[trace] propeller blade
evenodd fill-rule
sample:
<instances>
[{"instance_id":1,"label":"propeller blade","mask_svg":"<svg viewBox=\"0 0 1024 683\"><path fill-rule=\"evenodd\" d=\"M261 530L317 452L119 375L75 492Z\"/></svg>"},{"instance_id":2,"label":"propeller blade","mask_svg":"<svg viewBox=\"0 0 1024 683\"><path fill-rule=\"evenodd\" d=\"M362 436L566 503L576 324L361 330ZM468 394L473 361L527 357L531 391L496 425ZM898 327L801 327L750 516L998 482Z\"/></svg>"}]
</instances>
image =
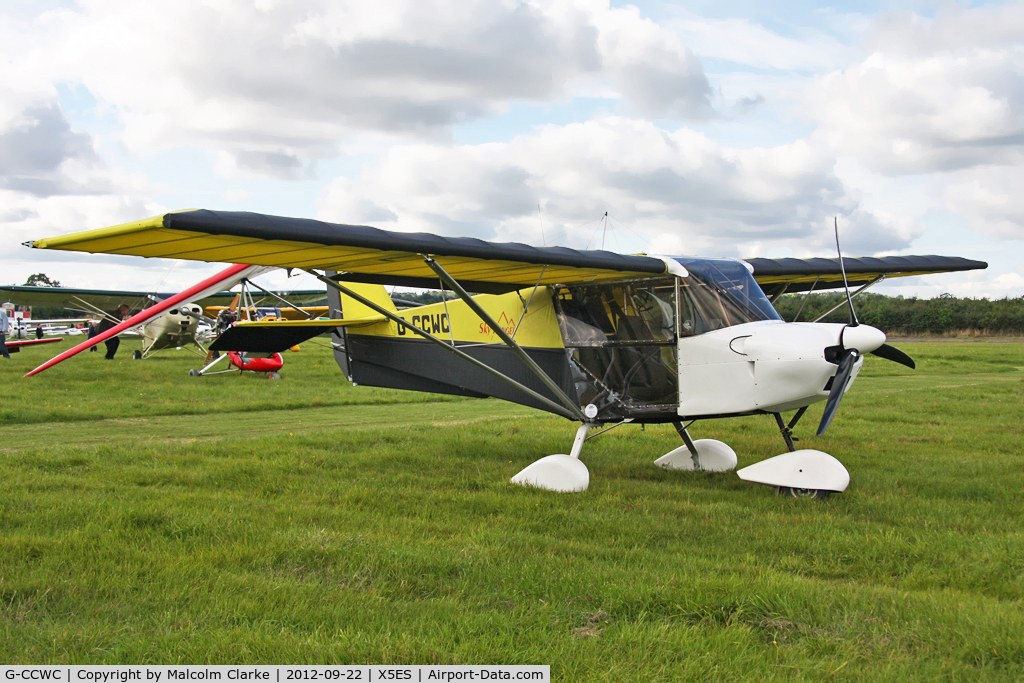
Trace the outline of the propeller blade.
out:
<instances>
[{"instance_id":1,"label":"propeller blade","mask_svg":"<svg viewBox=\"0 0 1024 683\"><path fill-rule=\"evenodd\" d=\"M913 359L903 351L895 347L888 344L884 344L871 352L871 353L885 359L899 363L912 369L916 369L916 365Z\"/></svg>"},{"instance_id":2,"label":"propeller blade","mask_svg":"<svg viewBox=\"0 0 1024 683\"><path fill-rule=\"evenodd\" d=\"M817 433L818 436L824 434L834 417L847 387L851 379L854 366L861 354L854 349L844 351L840 360Z\"/></svg>"},{"instance_id":3,"label":"propeller blade","mask_svg":"<svg viewBox=\"0 0 1024 683\"><path fill-rule=\"evenodd\" d=\"M850 293L843 259L840 246L838 231L837 216L834 220L835 235L838 257L843 277L844 287L849 308L850 320L849 326L854 327L858 326L859 322L857 318Z\"/></svg>"}]
</instances>

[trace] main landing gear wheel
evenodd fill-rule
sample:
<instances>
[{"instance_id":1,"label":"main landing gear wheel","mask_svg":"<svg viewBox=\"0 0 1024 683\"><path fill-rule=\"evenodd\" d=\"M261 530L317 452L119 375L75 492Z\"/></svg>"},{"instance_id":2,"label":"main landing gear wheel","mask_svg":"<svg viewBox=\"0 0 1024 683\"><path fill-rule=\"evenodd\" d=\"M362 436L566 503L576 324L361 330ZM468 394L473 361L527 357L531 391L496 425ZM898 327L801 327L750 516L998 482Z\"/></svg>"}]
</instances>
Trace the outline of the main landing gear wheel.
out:
<instances>
[{"instance_id":1,"label":"main landing gear wheel","mask_svg":"<svg viewBox=\"0 0 1024 683\"><path fill-rule=\"evenodd\" d=\"M200 371L197 370L193 368L194 369L190 369L188 375L191 377L196 377L200 376Z\"/></svg>"},{"instance_id":2,"label":"main landing gear wheel","mask_svg":"<svg viewBox=\"0 0 1024 683\"><path fill-rule=\"evenodd\" d=\"M132 358L135 360L141 360L143 355L141 351L139 350L134 350L133 353Z\"/></svg>"},{"instance_id":3,"label":"main landing gear wheel","mask_svg":"<svg viewBox=\"0 0 1024 683\"><path fill-rule=\"evenodd\" d=\"M281 378L280 373L271 371L273 372L268 372L268 379L273 380L277 380Z\"/></svg>"},{"instance_id":4,"label":"main landing gear wheel","mask_svg":"<svg viewBox=\"0 0 1024 683\"><path fill-rule=\"evenodd\" d=\"M778 486L775 491L778 495L795 498L815 498L821 500L827 499L834 491L827 490L790 487L782 486Z\"/></svg>"}]
</instances>

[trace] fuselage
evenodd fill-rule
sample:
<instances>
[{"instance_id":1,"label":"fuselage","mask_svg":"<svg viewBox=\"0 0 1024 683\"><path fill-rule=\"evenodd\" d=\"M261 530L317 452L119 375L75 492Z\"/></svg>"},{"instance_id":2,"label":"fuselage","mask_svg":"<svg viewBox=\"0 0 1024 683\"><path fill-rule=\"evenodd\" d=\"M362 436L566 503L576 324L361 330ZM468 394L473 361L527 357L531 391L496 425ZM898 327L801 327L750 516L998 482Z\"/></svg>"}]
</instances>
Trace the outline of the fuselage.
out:
<instances>
[{"instance_id":1,"label":"fuselage","mask_svg":"<svg viewBox=\"0 0 1024 683\"><path fill-rule=\"evenodd\" d=\"M145 324L142 329L144 339L142 351L146 354L163 349L181 347L195 342L195 335L200 320L198 316L202 313L202 308L197 304L185 304L175 308Z\"/></svg>"},{"instance_id":2,"label":"fuselage","mask_svg":"<svg viewBox=\"0 0 1024 683\"><path fill-rule=\"evenodd\" d=\"M479 295L473 298L541 367L594 422L674 422L682 419L792 411L827 398L840 349L855 348L865 354L884 343L885 335L871 327L816 323L784 323L742 262L718 259L679 259L689 273L686 277L662 276L599 284L529 289L502 295ZM408 325L385 322L336 334L336 358L350 380L360 384L473 396L493 396L547 410L544 404L424 340L412 328L420 328L455 345L509 377L546 396L554 396L466 305L458 299L396 312ZM330 307L344 311L347 298L335 295Z\"/></svg>"}]
</instances>

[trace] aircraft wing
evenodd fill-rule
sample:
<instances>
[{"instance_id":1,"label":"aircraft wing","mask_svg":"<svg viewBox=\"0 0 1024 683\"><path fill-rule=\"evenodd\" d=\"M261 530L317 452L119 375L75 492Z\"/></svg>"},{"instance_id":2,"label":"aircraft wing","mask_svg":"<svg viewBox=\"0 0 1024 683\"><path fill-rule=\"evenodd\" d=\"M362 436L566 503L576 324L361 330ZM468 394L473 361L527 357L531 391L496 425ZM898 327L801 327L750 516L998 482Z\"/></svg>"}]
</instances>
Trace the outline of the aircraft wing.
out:
<instances>
[{"instance_id":1,"label":"aircraft wing","mask_svg":"<svg viewBox=\"0 0 1024 683\"><path fill-rule=\"evenodd\" d=\"M784 292L819 291L844 287L842 271L838 258L782 259L750 258L744 260L753 267L753 276L768 296L773 297ZM959 257L929 256L888 256L880 257L842 258L850 288L866 285L882 276L889 278L971 270L987 268L987 263Z\"/></svg>"},{"instance_id":2,"label":"aircraft wing","mask_svg":"<svg viewBox=\"0 0 1024 683\"><path fill-rule=\"evenodd\" d=\"M369 227L242 212L191 210L167 214L127 224L39 240L26 244L39 248L274 266L284 268L312 268L338 272L337 280L425 288L438 288L438 276L424 261L423 254L428 254L469 291L500 294L538 284L575 283L638 277L685 271L675 260L639 255L623 255L605 251L586 251L557 247L536 247L515 243L494 243L471 238L450 238L424 233L400 233ZM745 260L754 268L754 276L769 296L785 291L821 290L843 286L838 259L772 259L754 258ZM867 283L880 276L893 277L985 268L988 264L963 258L931 256L894 256L873 258L843 258L851 286Z\"/></svg>"},{"instance_id":3,"label":"aircraft wing","mask_svg":"<svg viewBox=\"0 0 1024 683\"><path fill-rule=\"evenodd\" d=\"M38 319L34 318L28 319L20 319L18 322L19 324L23 322L26 327L34 327L38 325L43 325L44 329L49 327L60 326L66 327L72 325L83 323L96 319L96 315L92 317L72 318ZM12 321L12 326L16 322Z\"/></svg>"},{"instance_id":4,"label":"aircraft wing","mask_svg":"<svg viewBox=\"0 0 1024 683\"><path fill-rule=\"evenodd\" d=\"M83 306L81 300L103 310L114 310L124 303L134 311L153 304L152 295L158 300L164 300L173 296L177 293L154 293L150 292L52 287L20 286L0 286L0 298L20 305L39 306L82 310ZM297 304L318 303L326 299L326 292L322 290L301 290L282 294L286 299ZM204 307L215 306L227 307L235 295L227 290L210 294L194 302Z\"/></svg>"},{"instance_id":5,"label":"aircraft wing","mask_svg":"<svg viewBox=\"0 0 1024 683\"><path fill-rule=\"evenodd\" d=\"M26 346L40 345L50 343L63 341L63 338L59 337L49 337L51 338L36 339L18 340L6 341L5 345L9 352L14 353L20 351L20 348Z\"/></svg>"},{"instance_id":6,"label":"aircraft wing","mask_svg":"<svg viewBox=\"0 0 1024 683\"><path fill-rule=\"evenodd\" d=\"M26 244L39 248L274 266L284 268L312 268L339 272L339 280L437 289L438 278L421 257L427 253L470 292L502 293L540 284L594 281L668 273L669 265L661 258L617 254L605 251L584 251L558 247L536 247L515 243L493 243L471 238L449 238L423 233L391 232L370 227L240 212L193 210L166 214L129 224L44 239Z\"/></svg>"}]
</instances>

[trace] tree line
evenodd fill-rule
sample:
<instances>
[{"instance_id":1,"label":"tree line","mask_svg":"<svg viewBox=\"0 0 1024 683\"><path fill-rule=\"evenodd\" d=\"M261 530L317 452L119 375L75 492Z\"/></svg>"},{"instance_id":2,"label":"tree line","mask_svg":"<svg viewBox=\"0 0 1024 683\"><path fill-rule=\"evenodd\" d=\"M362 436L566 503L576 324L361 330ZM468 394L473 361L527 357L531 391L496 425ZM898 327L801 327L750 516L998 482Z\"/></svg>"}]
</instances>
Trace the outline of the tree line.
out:
<instances>
[{"instance_id":1,"label":"tree line","mask_svg":"<svg viewBox=\"0 0 1024 683\"><path fill-rule=\"evenodd\" d=\"M945 334L1024 335L1024 297L991 300L987 299L958 298L946 293L932 299L905 298L866 293L852 300L859 321L878 328L889 334L917 335L922 334ZM824 322L848 322L849 314L844 292L813 293L806 297L799 293L780 296L774 303L777 311L786 321L794 321L799 310L799 321L812 321L837 304L844 304L824 318Z\"/></svg>"}]
</instances>

